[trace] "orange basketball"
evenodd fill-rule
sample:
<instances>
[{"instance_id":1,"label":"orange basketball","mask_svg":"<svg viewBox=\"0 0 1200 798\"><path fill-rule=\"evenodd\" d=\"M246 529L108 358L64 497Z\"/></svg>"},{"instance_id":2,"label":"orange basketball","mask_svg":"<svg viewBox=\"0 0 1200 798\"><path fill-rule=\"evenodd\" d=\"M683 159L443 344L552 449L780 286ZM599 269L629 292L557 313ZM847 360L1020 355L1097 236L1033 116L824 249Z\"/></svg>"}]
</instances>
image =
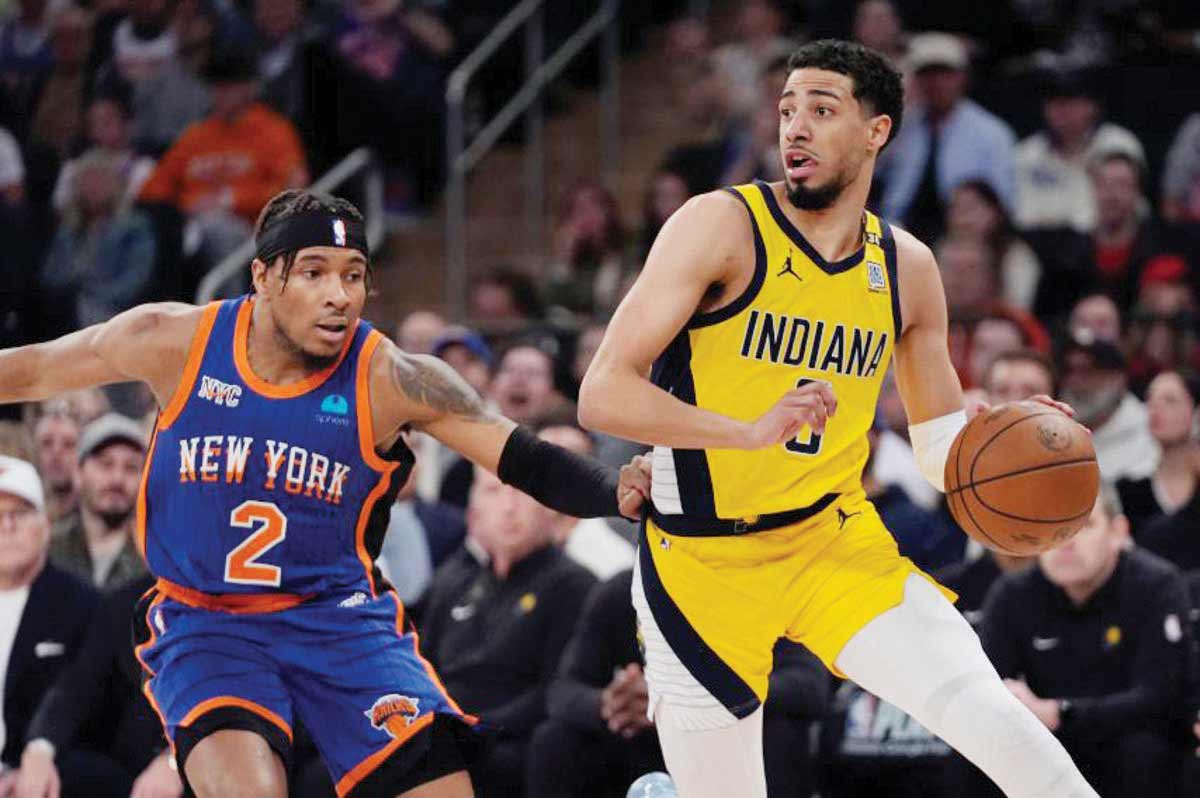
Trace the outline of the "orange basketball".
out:
<instances>
[{"instance_id":1,"label":"orange basketball","mask_svg":"<svg viewBox=\"0 0 1200 798\"><path fill-rule=\"evenodd\" d=\"M984 546L1007 554L1030 556L1051 549L1073 536L1083 525L1097 499L1100 475L1089 431L1061 413L1041 404L1026 401L1000 405L973 418L954 440L945 468L945 486L950 512L963 530Z\"/></svg>"}]
</instances>

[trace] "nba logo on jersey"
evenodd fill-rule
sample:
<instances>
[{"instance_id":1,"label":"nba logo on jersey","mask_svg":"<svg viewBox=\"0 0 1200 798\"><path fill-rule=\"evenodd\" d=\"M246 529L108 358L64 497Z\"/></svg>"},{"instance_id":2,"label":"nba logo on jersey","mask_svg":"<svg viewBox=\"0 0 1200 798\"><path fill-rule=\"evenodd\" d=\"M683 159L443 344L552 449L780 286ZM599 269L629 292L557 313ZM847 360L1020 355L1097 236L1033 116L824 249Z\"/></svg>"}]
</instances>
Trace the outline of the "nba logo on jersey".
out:
<instances>
[{"instance_id":1,"label":"nba logo on jersey","mask_svg":"<svg viewBox=\"0 0 1200 798\"><path fill-rule=\"evenodd\" d=\"M337 246L342 247L346 245L346 230L344 222L340 219L335 219L332 223L334 241L334 245Z\"/></svg>"},{"instance_id":2,"label":"nba logo on jersey","mask_svg":"<svg viewBox=\"0 0 1200 798\"><path fill-rule=\"evenodd\" d=\"M886 281L883 264L868 259L867 266L868 287L872 291L886 291Z\"/></svg>"}]
</instances>

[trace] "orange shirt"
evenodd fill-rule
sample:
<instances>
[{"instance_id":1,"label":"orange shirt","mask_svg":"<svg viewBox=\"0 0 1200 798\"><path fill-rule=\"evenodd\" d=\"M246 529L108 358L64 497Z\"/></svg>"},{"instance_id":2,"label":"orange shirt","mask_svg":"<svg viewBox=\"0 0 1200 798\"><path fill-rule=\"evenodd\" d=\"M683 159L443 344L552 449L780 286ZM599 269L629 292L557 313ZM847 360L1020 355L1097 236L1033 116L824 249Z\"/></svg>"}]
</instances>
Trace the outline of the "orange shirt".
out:
<instances>
[{"instance_id":1,"label":"orange shirt","mask_svg":"<svg viewBox=\"0 0 1200 798\"><path fill-rule=\"evenodd\" d=\"M272 196L286 188L307 182L305 159L298 135L289 121L260 103L254 103L233 122L211 117L191 125L164 155L140 193L140 201L171 203L188 213L206 197L228 192L235 213L253 223L261 209Z\"/></svg>"}]
</instances>

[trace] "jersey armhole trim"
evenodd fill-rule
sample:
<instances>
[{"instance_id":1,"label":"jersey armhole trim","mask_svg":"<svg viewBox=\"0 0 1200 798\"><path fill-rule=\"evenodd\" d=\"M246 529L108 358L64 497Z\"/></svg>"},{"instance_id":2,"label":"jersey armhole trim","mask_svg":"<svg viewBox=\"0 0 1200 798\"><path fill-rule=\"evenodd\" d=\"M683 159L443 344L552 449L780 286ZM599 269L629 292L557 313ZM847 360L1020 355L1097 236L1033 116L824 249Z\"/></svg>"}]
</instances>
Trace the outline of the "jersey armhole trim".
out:
<instances>
[{"instance_id":1,"label":"jersey armhole trim","mask_svg":"<svg viewBox=\"0 0 1200 798\"><path fill-rule=\"evenodd\" d=\"M748 213L753 235L755 252L755 269L751 282L743 292L728 304L710 312L694 314L686 325L689 330L714 325L732 318L744 310L758 295L765 281L767 269L767 261L765 245L754 214L745 197L734 188L723 189L739 200Z\"/></svg>"},{"instance_id":2,"label":"jersey armhole trim","mask_svg":"<svg viewBox=\"0 0 1200 798\"><path fill-rule=\"evenodd\" d=\"M158 422L158 429L168 429L177 419L185 407L190 396L199 372L207 346L217 315L222 303L217 300L206 305L196 330L193 335L181 377L170 400L161 413Z\"/></svg>"},{"instance_id":3,"label":"jersey armhole trim","mask_svg":"<svg viewBox=\"0 0 1200 798\"><path fill-rule=\"evenodd\" d=\"M903 324L899 281L898 276L898 260L896 244L891 226L884 218L877 217L882 234L882 246L889 283L894 326L895 341L898 342L903 332Z\"/></svg>"},{"instance_id":4,"label":"jersey armhole trim","mask_svg":"<svg viewBox=\"0 0 1200 798\"><path fill-rule=\"evenodd\" d=\"M366 463L375 470L382 473L389 473L397 467L396 463L389 462L379 455L376 449L369 391L371 363L384 336L377 330L371 330L361 348L356 366L355 386L356 400L357 430L360 453Z\"/></svg>"}]
</instances>

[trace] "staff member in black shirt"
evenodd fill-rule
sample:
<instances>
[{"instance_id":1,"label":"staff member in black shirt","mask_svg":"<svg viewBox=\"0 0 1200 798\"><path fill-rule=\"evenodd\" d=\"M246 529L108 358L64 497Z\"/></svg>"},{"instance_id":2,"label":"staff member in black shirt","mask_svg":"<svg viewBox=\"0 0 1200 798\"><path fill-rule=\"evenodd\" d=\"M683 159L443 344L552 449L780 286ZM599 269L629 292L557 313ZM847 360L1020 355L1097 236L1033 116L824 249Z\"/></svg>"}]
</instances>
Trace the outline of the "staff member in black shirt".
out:
<instances>
[{"instance_id":1,"label":"staff member in black shirt","mask_svg":"<svg viewBox=\"0 0 1200 798\"><path fill-rule=\"evenodd\" d=\"M586 569L570 560L551 542L550 510L483 469L476 469L467 510L468 538L466 547L450 558L437 572L429 589L419 626L424 654L434 663L447 689L466 712L479 716L485 728L493 731L471 773L478 798L507 798L522 795L526 750L534 730L546 715L546 693L589 591L596 581Z\"/></svg>"},{"instance_id":2,"label":"staff member in black shirt","mask_svg":"<svg viewBox=\"0 0 1200 798\"><path fill-rule=\"evenodd\" d=\"M1115 491L1106 485L1083 529L1066 544L1040 556L1037 568L1005 576L996 584L985 602L981 635L984 648L1009 687L1062 742L1096 790L1106 798L1169 796L1176 794L1168 740L1172 714L1185 702L1189 652L1186 586L1176 568L1153 555L1127 547L1129 525L1120 510Z\"/></svg>"}]
</instances>

